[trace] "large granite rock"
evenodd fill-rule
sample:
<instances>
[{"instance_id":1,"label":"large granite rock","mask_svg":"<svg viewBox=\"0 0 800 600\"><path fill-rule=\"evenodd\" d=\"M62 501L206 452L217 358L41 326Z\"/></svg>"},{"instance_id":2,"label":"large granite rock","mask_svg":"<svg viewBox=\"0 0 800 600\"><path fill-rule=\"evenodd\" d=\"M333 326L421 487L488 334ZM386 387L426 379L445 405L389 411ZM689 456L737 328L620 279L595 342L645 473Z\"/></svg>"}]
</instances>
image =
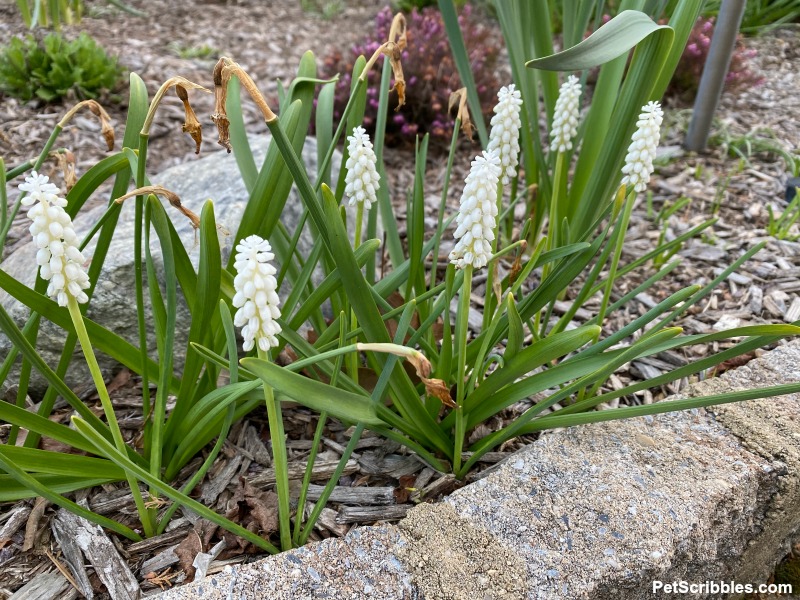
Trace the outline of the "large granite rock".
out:
<instances>
[{"instance_id":1,"label":"large granite rock","mask_svg":"<svg viewBox=\"0 0 800 600\"><path fill-rule=\"evenodd\" d=\"M224 262L232 251L231 246L248 200L248 195L233 155L221 151L168 169L150 178L153 185L160 185L178 194L184 206L199 215L206 199L213 200L216 220L231 234L220 238ZM133 248L134 244L134 205L132 200L125 203L87 316L135 344L138 338L136 319ZM0 266L4 271L29 286L33 286L36 273L34 268L36 248L32 242L13 252ZM38 349L48 365L55 369L65 340L64 331L49 322L43 321L40 329ZM189 220L164 202L169 215L195 266L199 258L198 238ZM181 299L178 311L175 366L178 371L182 367L190 318L187 306ZM92 385L80 349L76 347L76 355L67 375L67 383L79 392ZM288 231L293 234L303 211L303 205L294 187L287 201L281 218ZM0 301L20 326L28 319L29 310L0 289ZM79 236L88 232L106 210L102 206L78 215L75 221L75 229ZM317 158L316 140L309 137L302 152L310 178L315 178ZM269 142L269 136L264 134L250 139L257 165L261 165ZM118 365L111 359L98 352L98 359L105 376L111 376ZM19 360L0 390L4 394L18 384ZM36 375L29 393L35 397L43 393L46 386L44 379ZM305 256L311 248L312 239L307 226L298 245ZM0 361L6 358L11 346L7 337L0 334ZM159 262L161 256L154 233L150 244L153 255ZM333 160L334 177L341 165L341 155L336 151ZM152 330L149 335L149 346L155 353L156 343ZM91 258L94 247L90 245L85 254ZM288 294L286 283L281 291L282 299ZM152 322L148 306L148 324Z\"/></svg>"}]
</instances>

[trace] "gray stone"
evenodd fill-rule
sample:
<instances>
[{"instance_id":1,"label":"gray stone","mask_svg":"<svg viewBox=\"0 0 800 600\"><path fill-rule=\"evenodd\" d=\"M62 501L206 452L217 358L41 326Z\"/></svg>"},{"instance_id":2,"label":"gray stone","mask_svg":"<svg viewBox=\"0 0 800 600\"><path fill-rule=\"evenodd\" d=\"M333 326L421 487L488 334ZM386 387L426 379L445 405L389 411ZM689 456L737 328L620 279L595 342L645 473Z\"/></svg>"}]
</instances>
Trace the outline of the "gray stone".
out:
<instances>
[{"instance_id":1,"label":"gray stone","mask_svg":"<svg viewBox=\"0 0 800 600\"><path fill-rule=\"evenodd\" d=\"M772 569L798 538L800 517L800 394L769 399L580 427L548 433L504 461L494 472L434 505L420 504L395 526L356 528L343 539L331 539L251 564L228 567L224 572L162 594L159 600L185 600L223 598L256 599L269 589L271 598L349 598L433 599L492 598L635 600L653 598L653 581L765 583ZM722 376L694 385L688 395L699 396L800 381L800 344L793 342ZM721 595L711 591L692 597L717 598Z\"/></svg>"},{"instance_id":2,"label":"gray stone","mask_svg":"<svg viewBox=\"0 0 800 600\"><path fill-rule=\"evenodd\" d=\"M152 185L160 185L176 193L185 207L199 215L206 200L211 199L214 203L215 218L220 228L220 240L223 251L223 265L232 251L231 245L249 197L233 155L220 151L168 169L150 178ZM134 247L134 205L132 199L125 203L87 316L138 346L135 302ZM35 247L32 241L11 254L0 266L5 271L26 285L33 286L35 278ZM47 364L56 369L66 335L63 330L44 320L40 328L38 349ZM198 238L190 221L164 201L164 206L196 268L199 258ZM182 367L190 319L187 305L181 300L177 315L175 365L177 371ZM77 348L66 379L79 393L92 384L79 349ZM303 205L294 187L280 216L291 236L295 230L303 211ZM75 229L79 236L86 233L106 211L102 206L76 216ZM0 301L21 327L29 315L28 309L0 290ZM308 137L302 156L312 181L316 173L316 140ZM261 165L270 139L267 133L250 139L257 166ZM98 360L105 376L109 377L118 366L116 362L98 352ZM313 243L307 225L298 245L303 255L307 255ZM3 393L19 381L18 359L15 368L2 386ZM41 395L45 387L44 379L36 375L32 381L31 395ZM159 268L161 259L157 238L153 232L151 242L151 250ZM10 349L10 343L6 336L0 336L0 361L5 358ZM336 151L333 160L333 174L337 174L342 156ZM148 338L149 346L155 354L156 342L152 328ZM152 326L147 290L144 297L148 303L146 321ZM280 292L283 299L288 293L288 282ZM84 253L90 258L93 253L93 244Z\"/></svg>"}]
</instances>

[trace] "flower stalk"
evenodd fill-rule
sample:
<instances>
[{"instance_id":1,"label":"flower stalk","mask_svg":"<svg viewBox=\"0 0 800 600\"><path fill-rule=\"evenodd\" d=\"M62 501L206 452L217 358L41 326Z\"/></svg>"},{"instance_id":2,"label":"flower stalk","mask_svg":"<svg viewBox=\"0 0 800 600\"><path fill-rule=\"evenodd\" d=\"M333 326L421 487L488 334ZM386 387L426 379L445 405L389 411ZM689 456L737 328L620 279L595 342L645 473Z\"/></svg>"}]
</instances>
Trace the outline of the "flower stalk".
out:
<instances>
[{"instance_id":1,"label":"flower stalk","mask_svg":"<svg viewBox=\"0 0 800 600\"><path fill-rule=\"evenodd\" d=\"M241 328L243 339L243 349L248 352L255 347L259 358L266 361L270 360L269 350L279 345L277 336L282 330L276 319L280 318L279 299L277 293L276 269L270 262L274 257L269 242L256 235L251 235L237 245L234 266L237 274L234 279L235 294L232 301L233 306L238 309L234 316L234 325ZM288 465L280 400L275 399L273 389L265 382L262 386L267 410L276 480L281 548L286 551L292 547L292 534L290 516Z\"/></svg>"}]
</instances>

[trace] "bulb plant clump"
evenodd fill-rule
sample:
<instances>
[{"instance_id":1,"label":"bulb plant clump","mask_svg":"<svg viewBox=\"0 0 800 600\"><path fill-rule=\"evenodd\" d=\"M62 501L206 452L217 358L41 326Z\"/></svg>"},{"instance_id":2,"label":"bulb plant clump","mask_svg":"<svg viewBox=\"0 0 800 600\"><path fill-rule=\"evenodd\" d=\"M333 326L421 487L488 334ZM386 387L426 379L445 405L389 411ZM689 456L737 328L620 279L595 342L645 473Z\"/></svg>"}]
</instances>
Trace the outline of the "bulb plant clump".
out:
<instances>
[{"instance_id":1,"label":"bulb plant clump","mask_svg":"<svg viewBox=\"0 0 800 600\"><path fill-rule=\"evenodd\" d=\"M139 76L131 75L130 111L121 147L83 175L65 199L41 173L42 164L74 109L57 125L38 159L0 174L29 195L0 216L0 243L22 204L29 206L39 277L32 290L0 269L0 286L33 313L22 329L0 305L0 329L15 346L0 365L0 382L22 357L18 403L0 402L0 419L9 429L8 443L0 444L0 502L39 495L131 540L163 534L177 511L190 511L239 538L244 548L275 553L307 542L366 430L402 446L432 468L463 480L484 456L520 436L550 429L799 392L800 384L600 410L594 408L712 369L722 362L800 332L796 324L762 325L688 336L675 323L764 245L756 244L711 281L676 291L642 313L628 303L670 274L677 262L657 263L685 240L669 240L626 265L621 255L634 203L650 182L663 116L659 102L700 9L687 0L666 28L640 12L624 10L586 40L556 54L543 4L512 0L496 4L516 81L484 90L464 69L476 64L464 50L453 3L442 0L442 18L454 55L435 64L448 81L436 90L458 114L428 121L428 134L416 136L404 237L399 229L383 161L386 131L366 132L378 122L393 128L389 106L418 107L432 58L424 53L427 17L395 15L383 38L354 61L345 102L337 114L333 83L320 79L315 56L305 53L276 113L248 72L230 57L221 57L208 77L216 100L212 118L222 148L233 149L250 197L231 241L236 253L225 260L212 198L193 213L189 200L150 182L147 152L151 127L166 94L173 86L185 108L187 147L201 148L202 127L192 107L193 95L210 91L181 77L171 77L151 97ZM203 505L192 496L215 463L234 424L256 409L266 408L277 522L274 531L244 525ZM83 317L99 282L122 202L134 203L134 295L138 338L135 344ZM97 348L140 377L142 428L135 444L124 438L94 353ZM634 360L730 338L736 343L656 377L609 387L607 380ZM134 499L137 515L123 524L89 510L68 497L77 489L125 481ZM310 452L290 465L283 413L294 402L318 415ZM308 500L321 441L332 418L347 437L338 464L313 503ZM77 343L81 346L103 409L103 420L64 383ZM458 147L474 122L485 139L475 151L457 211L449 187ZM241 105L254 101L272 136L261 169L250 153ZM86 233L74 231L71 220L105 180L113 184L108 209L98 225ZM60 361L49 366L34 348L42 315L68 332ZM436 227L426 227L426 171L431 163L445 165ZM298 155L317 104L318 171L311 176ZM24 408L31 369L43 374L50 385L35 414ZM582 95L588 71L640 45L623 74L614 60L601 66L594 94ZM294 187L303 212L295 231L288 231L279 219ZM447 160L429 161L429 142L439 127L451 138ZM187 249L173 227L175 219L189 219L197 233L196 245ZM486 91L497 100L487 136L483 111L470 110ZM68 425L51 419L57 395L75 411ZM585 32L590 16L564 14L564 31ZM636 269L647 274L633 290L620 285L620 277ZM331 168L338 143L345 141L346 160L338 173ZM75 452L38 449L43 434ZM190 323L178 323L177 306L183 300L190 307ZM408 137L420 132L407 122L393 131ZM94 242L90 267L80 249ZM103 111L89 106L110 136ZM178 348L177 329L186 328L188 340ZM384 112L369 118L371 98ZM694 235L710 229L714 220L697 225ZM312 242L305 248L298 241L305 230ZM145 317L146 294L155 316ZM174 357L182 353L182 370L174 368ZM449 91L458 76L465 88ZM355 207L355 226L344 217ZM382 56L385 78L376 78Z\"/></svg>"}]
</instances>

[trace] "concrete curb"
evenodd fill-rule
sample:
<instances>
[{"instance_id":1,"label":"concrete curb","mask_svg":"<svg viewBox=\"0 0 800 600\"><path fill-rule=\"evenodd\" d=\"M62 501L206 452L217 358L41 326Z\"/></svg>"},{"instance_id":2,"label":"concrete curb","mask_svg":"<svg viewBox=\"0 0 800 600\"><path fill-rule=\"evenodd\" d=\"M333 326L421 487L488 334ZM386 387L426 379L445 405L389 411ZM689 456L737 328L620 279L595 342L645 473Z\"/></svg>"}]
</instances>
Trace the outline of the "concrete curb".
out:
<instances>
[{"instance_id":1,"label":"concrete curb","mask_svg":"<svg viewBox=\"0 0 800 600\"><path fill-rule=\"evenodd\" d=\"M794 395L697 411L592 425L549 433L505 461L498 469L480 481L459 490L437 505L418 505L397 525L358 528L342 539L332 539L236 568L160 595L160 600L273 598L278 599L324 598L427 599L498 598L565 599L653 598L652 581L763 583L800 528L800 396ZM693 386L691 396L800 381L800 345L789 343L719 378Z\"/></svg>"}]
</instances>

